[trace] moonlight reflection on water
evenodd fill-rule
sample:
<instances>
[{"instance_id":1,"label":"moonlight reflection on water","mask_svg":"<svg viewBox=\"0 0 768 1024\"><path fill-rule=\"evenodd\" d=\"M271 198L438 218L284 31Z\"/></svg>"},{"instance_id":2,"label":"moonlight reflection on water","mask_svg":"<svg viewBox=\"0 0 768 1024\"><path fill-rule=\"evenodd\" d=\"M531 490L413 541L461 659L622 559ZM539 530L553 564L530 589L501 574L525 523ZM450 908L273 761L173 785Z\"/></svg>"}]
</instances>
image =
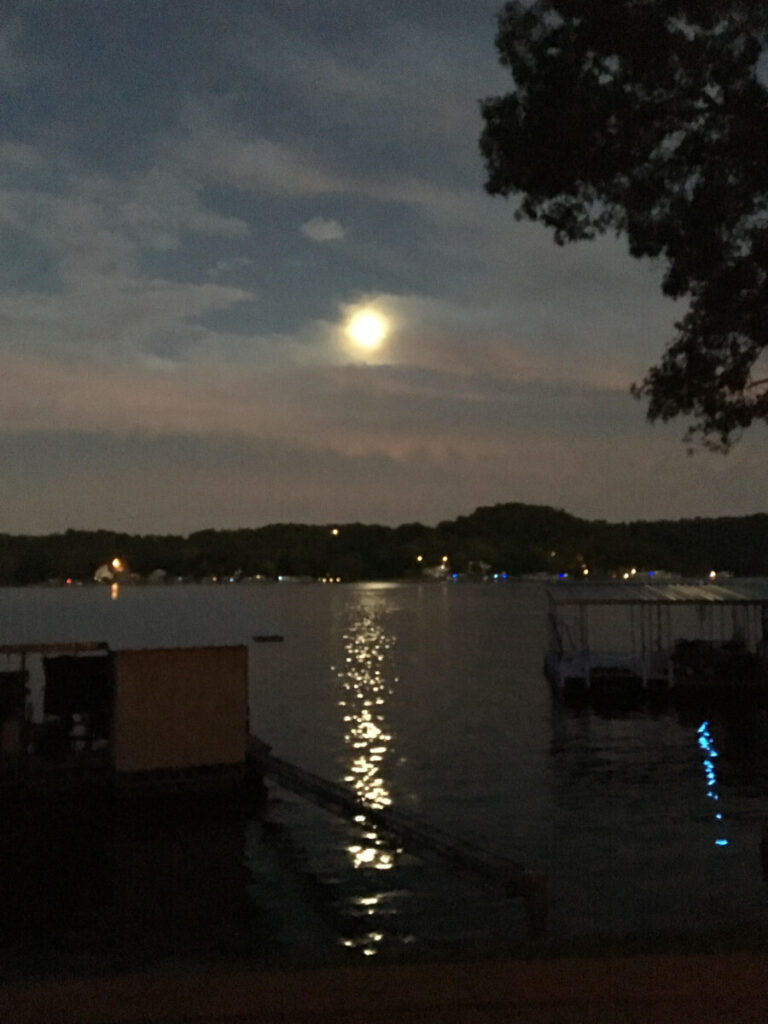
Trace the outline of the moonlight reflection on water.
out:
<instances>
[{"instance_id":1,"label":"moonlight reflection on water","mask_svg":"<svg viewBox=\"0 0 768 1024\"><path fill-rule=\"evenodd\" d=\"M343 634L344 666L336 672L342 695L337 703L343 712L344 740L348 756L344 782L355 790L362 804L373 809L380 809L390 805L392 800L385 776L386 759L391 755L392 736L386 718L386 699L392 692L390 682L397 683L389 657L395 644L395 636L386 627L386 606L363 600L351 612L351 622ZM361 815L354 819L361 831L360 839L348 844L347 851L354 869L390 870L394 865L398 851ZM361 947L364 954L373 956L384 935L378 931L370 931L347 943ZM356 898L360 911L372 918L375 914L381 896L371 894Z\"/></svg>"}]
</instances>

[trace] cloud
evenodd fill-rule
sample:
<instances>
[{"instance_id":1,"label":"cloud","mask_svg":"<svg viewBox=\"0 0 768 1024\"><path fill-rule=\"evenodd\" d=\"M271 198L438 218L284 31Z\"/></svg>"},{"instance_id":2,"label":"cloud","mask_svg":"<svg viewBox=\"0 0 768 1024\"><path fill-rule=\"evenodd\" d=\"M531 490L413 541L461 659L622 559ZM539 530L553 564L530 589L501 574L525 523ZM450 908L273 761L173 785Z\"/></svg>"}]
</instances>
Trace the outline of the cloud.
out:
<instances>
[{"instance_id":1,"label":"cloud","mask_svg":"<svg viewBox=\"0 0 768 1024\"><path fill-rule=\"evenodd\" d=\"M329 194L342 190L342 183L338 175L321 167L316 158L297 143L280 142L264 137L250 137L242 133L228 120L223 124L217 122L215 110L203 103L190 103L179 136L167 138L163 144L164 160L200 180L246 191L262 191L270 194L288 196Z\"/></svg>"},{"instance_id":2,"label":"cloud","mask_svg":"<svg viewBox=\"0 0 768 1024\"><path fill-rule=\"evenodd\" d=\"M44 166L43 158L35 148L25 143L10 141L1 141L0 146L0 168L17 166L26 170L35 170Z\"/></svg>"},{"instance_id":3,"label":"cloud","mask_svg":"<svg viewBox=\"0 0 768 1024\"><path fill-rule=\"evenodd\" d=\"M180 354L193 347L204 333L194 322L211 311L221 310L252 298L249 292L212 283L199 284L164 281L164 280L117 280L91 281L91 287L49 295L32 294L0 295L0 319L3 323L3 348L7 351L60 359L86 356L104 362L132 362L143 353L151 352L160 344L178 347Z\"/></svg>"},{"instance_id":4,"label":"cloud","mask_svg":"<svg viewBox=\"0 0 768 1024\"><path fill-rule=\"evenodd\" d=\"M5 491L3 509L5 530L23 533L57 531L67 527L124 529L130 532L189 532L206 527L248 527L273 522L380 522L395 524L417 520L430 523L472 511L476 506L516 500L559 507L592 518L626 519L689 516L692 505L700 515L742 514L763 509L768 501L768 481L763 470L765 438L740 450L739 459L686 458L676 439L654 433L640 450L633 439L605 440L513 437L469 458L456 451L445 459L432 457L427 445L396 458L387 455L343 453L314 439L311 447L300 437L292 441L239 435L195 436L172 434L152 437L138 431L124 436L56 432L21 433L0 446Z\"/></svg>"},{"instance_id":5,"label":"cloud","mask_svg":"<svg viewBox=\"0 0 768 1024\"><path fill-rule=\"evenodd\" d=\"M341 305L340 323L361 305L374 307L388 319L391 332L382 348L361 360L339 331L333 359L343 364L364 362L418 371L424 379L450 377L458 391L478 381L489 381L498 392L526 381L612 391L627 395L630 383L646 368L630 347L614 341L607 352L602 333L596 338L590 333L610 311L595 309L586 325L578 320L568 325L570 333L566 340L555 334L566 330L563 322L556 319L547 303L527 305L512 292L507 300L481 308L446 298L417 295L363 294L356 302Z\"/></svg>"},{"instance_id":6,"label":"cloud","mask_svg":"<svg viewBox=\"0 0 768 1024\"><path fill-rule=\"evenodd\" d=\"M34 63L24 58L21 53L21 43L23 35L23 20L19 17L9 17L6 14L4 23L0 29L0 86L10 90L21 89L31 78L42 74L46 66L45 62L38 60Z\"/></svg>"},{"instance_id":7,"label":"cloud","mask_svg":"<svg viewBox=\"0 0 768 1024\"><path fill-rule=\"evenodd\" d=\"M202 200L202 183L181 176L172 169L155 164L145 172L122 179L61 170L55 185L10 188L0 191L0 222L9 225L41 264L52 268L45 291L33 274L0 296L0 315L3 321L2 347L10 351L48 352L54 360L77 353L103 360L131 361L148 354L163 358L193 347L202 333L197 320L253 299L253 293L207 280L168 280L145 272L147 253L167 254L182 249L192 235L225 243L248 238L249 228L245 221L209 210ZM32 147L7 144L0 148L0 168L22 164L34 170L43 158ZM212 278L251 264L250 258L219 260Z\"/></svg>"},{"instance_id":8,"label":"cloud","mask_svg":"<svg viewBox=\"0 0 768 1024\"><path fill-rule=\"evenodd\" d=\"M322 242L342 239L345 235L344 229L340 223L333 219L325 219L321 217L315 217L301 224L300 231L307 237L315 241Z\"/></svg>"},{"instance_id":9,"label":"cloud","mask_svg":"<svg viewBox=\"0 0 768 1024\"><path fill-rule=\"evenodd\" d=\"M308 137L300 141L296 138L280 139L263 135L250 135L227 113L218 111L214 103L190 98L177 132L162 141L162 163L174 168L179 176L189 175L195 180L243 191L281 197L331 196L345 194L364 197L380 202L458 210L467 196L475 196L476 191L440 185L393 162L384 164L368 160L362 169L350 165L338 148L326 148Z\"/></svg>"},{"instance_id":10,"label":"cloud","mask_svg":"<svg viewBox=\"0 0 768 1024\"><path fill-rule=\"evenodd\" d=\"M184 233L224 238L246 238L250 229L243 219L219 214L205 205L201 198L204 188L204 182L191 178L176 167L158 162L144 174L135 176L125 184L114 182L108 184L106 201L109 208L119 210L118 221L124 231L131 233L141 243L158 249L177 248Z\"/></svg>"},{"instance_id":11,"label":"cloud","mask_svg":"<svg viewBox=\"0 0 768 1024\"><path fill-rule=\"evenodd\" d=\"M232 257L220 259L207 271L210 278L218 278L236 274L254 267L255 261L249 257Z\"/></svg>"},{"instance_id":12,"label":"cloud","mask_svg":"<svg viewBox=\"0 0 768 1024\"><path fill-rule=\"evenodd\" d=\"M547 437L554 439L602 438L609 418L614 439L635 435L642 427L641 411L627 399L598 386L586 387L519 376L501 385L495 375L469 375L407 366L363 366L275 361L274 342L252 339L250 354L244 342L238 358L225 359L225 341L214 336L183 360L170 361L152 353L122 363L76 357L53 359L22 354L0 353L0 434L48 430L91 432L123 436L139 431L147 437L178 435L205 437L229 435L299 445L307 450L334 451L346 457L382 456L407 460L420 454L445 464L456 458L483 458L508 446ZM263 347L273 354L273 360L259 358Z\"/></svg>"},{"instance_id":13,"label":"cloud","mask_svg":"<svg viewBox=\"0 0 768 1024\"><path fill-rule=\"evenodd\" d=\"M248 224L240 218L222 215L206 207L201 198L204 186L201 182L170 167L156 164L143 173L124 178L81 174L65 168L57 168L54 161L50 169L56 171L56 185L7 188L0 193L0 218L41 247L56 263L62 277L74 286L97 277L135 274L142 249L167 251L179 248L186 234L230 239L248 237ZM6 143L0 150L0 170L22 166L32 169L44 165L45 157L32 147Z\"/></svg>"},{"instance_id":14,"label":"cloud","mask_svg":"<svg viewBox=\"0 0 768 1024\"><path fill-rule=\"evenodd\" d=\"M441 146L444 161L467 160L467 150L455 144L457 139L474 139L478 126L477 98L509 87L509 77L494 58L493 43L495 4L486 2L487 11L475 0L470 17L465 11L454 25L442 4L440 17L430 25L421 18L413 5L407 5L394 16L386 7L366 11L364 18L355 16L355 31L348 34L348 45L339 48L331 37L307 32L304 20L260 13L254 30L230 42L232 58L256 76L265 74L265 54L279 53L281 57L268 65L269 84L313 119L326 121L329 108L340 112L352 149L358 143L386 138L389 148L409 146L412 158L418 158L425 147ZM370 130L373 109L375 132Z\"/></svg>"}]
</instances>

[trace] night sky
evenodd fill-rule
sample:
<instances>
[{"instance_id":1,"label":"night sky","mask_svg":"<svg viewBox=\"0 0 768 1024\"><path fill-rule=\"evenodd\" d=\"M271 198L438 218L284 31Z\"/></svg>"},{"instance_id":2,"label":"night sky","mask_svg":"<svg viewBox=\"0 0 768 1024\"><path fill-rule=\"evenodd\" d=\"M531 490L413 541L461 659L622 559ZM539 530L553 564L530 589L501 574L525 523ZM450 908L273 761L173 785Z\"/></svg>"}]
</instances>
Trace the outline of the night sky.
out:
<instances>
[{"instance_id":1,"label":"night sky","mask_svg":"<svg viewBox=\"0 0 768 1024\"><path fill-rule=\"evenodd\" d=\"M545 229L514 221L515 203L485 195L478 100L511 87L492 45L499 0L225 0L20 0L0 6L0 532L45 532L75 527L182 533L207 527L259 526L269 522L437 522L494 502L531 501L606 520L752 513L768 506L765 428L754 428L730 456L685 453L683 422L650 426L628 389L660 355L684 307L660 296L661 267L630 260L622 238L558 249Z\"/></svg>"}]
</instances>

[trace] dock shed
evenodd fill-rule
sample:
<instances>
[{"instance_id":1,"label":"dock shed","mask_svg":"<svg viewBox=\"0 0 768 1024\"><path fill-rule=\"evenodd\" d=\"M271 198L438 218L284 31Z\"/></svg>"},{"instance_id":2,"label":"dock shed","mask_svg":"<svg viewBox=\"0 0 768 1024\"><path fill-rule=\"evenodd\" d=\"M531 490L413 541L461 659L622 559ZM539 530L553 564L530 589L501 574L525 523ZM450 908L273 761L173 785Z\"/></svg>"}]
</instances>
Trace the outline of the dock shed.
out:
<instances>
[{"instance_id":1,"label":"dock shed","mask_svg":"<svg viewBox=\"0 0 768 1024\"><path fill-rule=\"evenodd\" d=\"M115 651L113 657L114 681L113 760L116 773L243 765L246 757L248 706L248 650L246 646Z\"/></svg>"},{"instance_id":2,"label":"dock shed","mask_svg":"<svg viewBox=\"0 0 768 1024\"><path fill-rule=\"evenodd\" d=\"M51 784L84 779L105 786L132 787L159 782L179 785L236 781L244 777L248 738L248 649L246 645L112 650L104 643L48 643L35 645L0 645L0 656L15 664L0 672L0 779L26 785ZM35 720L29 695L29 662L39 657L44 677L42 720Z\"/></svg>"}]
</instances>

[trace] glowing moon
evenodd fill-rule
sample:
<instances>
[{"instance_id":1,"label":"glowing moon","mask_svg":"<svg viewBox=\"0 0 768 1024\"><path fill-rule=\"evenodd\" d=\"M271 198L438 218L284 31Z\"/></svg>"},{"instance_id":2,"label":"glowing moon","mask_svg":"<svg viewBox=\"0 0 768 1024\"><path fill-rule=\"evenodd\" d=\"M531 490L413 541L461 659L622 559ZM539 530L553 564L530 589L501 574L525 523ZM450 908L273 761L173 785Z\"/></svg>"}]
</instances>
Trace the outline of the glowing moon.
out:
<instances>
[{"instance_id":1,"label":"glowing moon","mask_svg":"<svg viewBox=\"0 0 768 1024\"><path fill-rule=\"evenodd\" d=\"M372 309L364 309L353 314L346 327L346 332L349 338L360 348L370 351L377 349L381 344L388 334L389 326L387 319L381 314Z\"/></svg>"}]
</instances>

